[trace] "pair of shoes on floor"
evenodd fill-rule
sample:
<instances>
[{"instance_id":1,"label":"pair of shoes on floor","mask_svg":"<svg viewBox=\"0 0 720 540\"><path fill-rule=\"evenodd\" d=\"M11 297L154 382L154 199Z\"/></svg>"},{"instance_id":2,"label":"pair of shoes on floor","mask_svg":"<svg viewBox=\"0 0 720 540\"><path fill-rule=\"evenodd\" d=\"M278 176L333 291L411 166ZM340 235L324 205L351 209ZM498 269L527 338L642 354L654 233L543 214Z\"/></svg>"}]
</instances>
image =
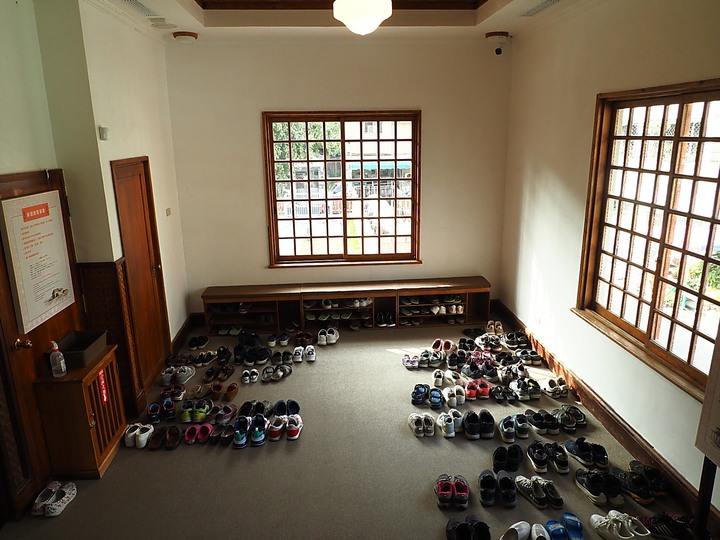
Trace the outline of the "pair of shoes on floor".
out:
<instances>
[{"instance_id":1,"label":"pair of shoes on floor","mask_svg":"<svg viewBox=\"0 0 720 540\"><path fill-rule=\"evenodd\" d=\"M154 430L148 442L147 447L150 450L157 450L162 447L168 450L171 450L177 448L182 438L182 433L179 427L174 425L170 426L163 426Z\"/></svg>"},{"instance_id":2,"label":"pair of shoes on floor","mask_svg":"<svg viewBox=\"0 0 720 540\"><path fill-rule=\"evenodd\" d=\"M468 439L476 440L481 438L488 439L493 439L495 427L495 422L494 418L488 409L481 409L479 413L472 410L466 411L463 417L463 423L465 434Z\"/></svg>"},{"instance_id":3,"label":"pair of shoes on floor","mask_svg":"<svg viewBox=\"0 0 720 540\"><path fill-rule=\"evenodd\" d=\"M321 329L318 333L317 344L323 346L327 345L334 344L339 340L340 334L338 329L334 327L331 327L326 329Z\"/></svg>"},{"instance_id":4,"label":"pair of shoes on floor","mask_svg":"<svg viewBox=\"0 0 720 540\"><path fill-rule=\"evenodd\" d=\"M671 512L665 512L662 514L658 514L650 516L637 516L637 519L648 529L652 536L669 539L680 539L691 538L692 534L691 530L694 524L693 518L675 513Z\"/></svg>"},{"instance_id":5,"label":"pair of shoes on floor","mask_svg":"<svg viewBox=\"0 0 720 540\"><path fill-rule=\"evenodd\" d=\"M531 526L528 522L524 521L517 522L509 527L507 531L500 537L500 540L582 540L583 538L581 521L574 514L568 513L564 513L562 517L562 523L554 520L550 520L544 525L536 523Z\"/></svg>"},{"instance_id":6,"label":"pair of shoes on floor","mask_svg":"<svg viewBox=\"0 0 720 540\"><path fill-rule=\"evenodd\" d=\"M291 365L281 364L283 365L272 366L267 366L262 370L261 377L261 383L276 383L291 375L293 370Z\"/></svg>"},{"instance_id":7,"label":"pair of shoes on floor","mask_svg":"<svg viewBox=\"0 0 720 540\"><path fill-rule=\"evenodd\" d=\"M517 491L538 508L544 509L550 506L555 509L563 508L564 503L563 499L555 486L553 481L545 479L537 475L529 478L522 475L517 475L514 480Z\"/></svg>"},{"instance_id":8,"label":"pair of shoes on floor","mask_svg":"<svg viewBox=\"0 0 720 540\"><path fill-rule=\"evenodd\" d=\"M650 493L655 497L663 496L668 494L670 490L670 486L666 478L660 469L644 464L637 460L631 460L628 466L628 471L638 474L643 477L649 488Z\"/></svg>"},{"instance_id":9,"label":"pair of shoes on floor","mask_svg":"<svg viewBox=\"0 0 720 540\"><path fill-rule=\"evenodd\" d=\"M409 354L405 354L402 359L402 365L408 369L417 369L419 366L419 356L417 355L410 356Z\"/></svg>"},{"instance_id":10,"label":"pair of shoes on floor","mask_svg":"<svg viewBox=\"0 0 720 540\"><path fill-rule=\"evenodd\" d=\"M561 399L567 397L569 392L569 388L567 383L563 377L559 377L556 379L552 378L547 380L543 385L542 392L553 399Z\"/></svg>"},{"instance_id":11,"label":"pair of shoes on floor","mask_svg":"<svg viewBox=\"0 0 720 540\"><path fill-rule=\"evenodd\" d=\"M639 538L650 538L651 532L639 519L615 510L610 510L607 515L594 514L590 516L590 524L594 531L606 540L627 540ZM658 535L660 531L656 531L653 535Z\"/></svg>"},{"instance_id":12,"label":"pair of shoes on floor","mask_svg":"<svg viewBox=\"0 0 720 540\"><path fill-rule=\"evenodd\" d=\"M408 424L414 435L419 438L422 437L434 437L435 433L435 426L436 420L431 414L427 413L421 414L414 413L409 415Z\"/></svg>"},{"instance_id":13,"label":"pair of shoes on floor","mask_svg":"<svg viewBox=\"0 0 720 540\"><path fill-rule=\"evenodd\" d=\"M160 386L166 387L175 381L180 384L184 384L194 376L196 372L196 367L183 365L181 366L169 366L162 371L160 378Z\"/></svg>"},{"instance_id":14,"label":"pair of shoes on floor","mask_svg":"<svg viewBox=\"0 0 720 540\"><path fill-rule=\"evenodd\" d=\"M201 336L197 336L189 338L188 348L192 351L200 349L204 349L209 343L209 337L202 335Z\"/></svg>"},{"instance_id":15,"label":"pair of shoes on floor","mask_svg":"<svg viewBox=\"0 0 720 540\"><path fill-rule=\"evenodd\" d=\"M126 447L143 448L147 445L149 440L153 433L154 428L151 424L134 423L127 427L124 434L124 442Z\"/></svg>"},{"instance_id":16,"label":"pair of shoes on floor","mask_svg":"<svg viewBox=\"0 0 720 540\"><path fill-rule=\"evenodd\" d=\"M465 399L472 401L476 399L489 399L491 388L488 382L482 379L468 381L465 390Z\"/></svg>"},{"instance_id":17,"label":"pair of shoes on floor","mask_svg":"<svg viewBox=\"0 0 720 540\"><path fill-rule=\"evenodd\" d=\"M524 453L519 444L512 444L509 446L498 446L493 453L493 470L497 473L502 471L517 472L523 460Z\"/></svg>"},{"instance_id":18,"label":"pair of shoes on floor","mask_svg":"<svg viewBox=\"0 0 720 540\"><path fill-rule=\"evenodd\" d=\"M519 348L520 349L530 349L530 343L528 338L524 331L520 330L521 331L509 332L505 333L502 337L502 339L508 349L514 350Z\"/></svg>"},{"instance_id":19,"label":"pair of shoes on floor","mask_svg":"<svg viewBox=\"0 0 720 540\"><path fill-rule=\"evenodd\" d=\"M550 540L583 540L583 527L582 523L578 517L571 513L567 512L562 515L561 522L550 520L545 524L545 529Z\"/></svg>"},{"instance_id":20,"label":"pair of shoes on floor","mask_svg":"<svg viewBox=\"0 0 720 540\"><path fill-rule=\"evenodd\" d=\"M605 471L598 469L578 469L575 474L575 484L594 504L601 505L620 506L624 504L625 500L622 493L623 488L618 478Z\"/></svg>"},{"instance_id":21,"label":"pair of shoes on floor","mask_svg":"<svg viewBox=\"0 0 720 540\"><path fill-rule=\"evenodd\" d=\"M259 378L259 372L255 369L250 370L244 370L241 375L241 382L245 384L256 383Z\"/></svg>"},{"instance_id":22,"label":"pair of shoes on floor","mask_svg":"<svg viewBox=\"0 0 720 540\"><path fill-rule=\"evenodd\" d=\"M561 408L552 410L551 413L558 421L562 429L565 433L572 434L576 432L578 428L582 428L587 426L587 422L586 415L577 407L573 405L563 405Z\"/></svg>"},{"instance_id":23,"label":"pair of shoes on floor","mask_svg":"<svg viewBox=\"0 0 720 540\"><path fill-rule=\"evenodd\" d=\"M69 482L62 484L57 481L52 481L39 493L34 502L31 513L36 516L55 517L61 514L70 502L76 497L77 491L77 487L73 482Z\"/></svg>"},{"instance_id":24,"label":"pair of shoes on floor","mask_svg":"<svg viewBox=\"0 0 720 540\"><path fill-rule=\"evenodd\" d=\"M469 504L470 494L470 486L466 479L461 475L452 476L445 474L441 474L437 479L435 483L435 492L437 500L437 504L439 508L449 508L453 506L458 509L462 510L467 508Z\"/></svg>"},{"instance_id":25,"label":"pair of shoes on floor","mask_svg":"<svg viewBox=\"0 0 720 540\"><path fill-rule=\"evenodd\" d=\"M486 335L493 335L500 336L504 334L503 324L499 321L489 320L486 326Z\"/></svg>"},{"instance_id":26,"label":"pair of shoes on floor","mask_svg":"<svg viewBox=\"0 0 720 540\"><path fill-rule=\"evenodd\" d=\"M446 528L446 540L490 540L491 536L489 526L484 522L480 521L478 517L473 514L468 514L464 522L460 522L457 518L453 517L449 519Z\"/></svg>"},{"instance_id":27,"label":"pair of shoes on floor","mask_svg":"<svg viewBox=\"0 0 720 540\"><path fill-rule=\"evenodd\" d=\"M316 351L313 345L307 345L303 347L301 346L295 347L295 348L292 354L292 361L296 363L300 363L304 360L307 362L314 362L316 359Z\"/></svg>"},{"instance_id":28,"label":"pair of shoes on floor","mask_svg":"<svg viewBox=\"0 0 720 540\"><path fill-rule=\"evenodd\" d=\"M556 417L551 414L547 411L543 409L536 411L532 409L528 409L524 412L529 422L533 427L538 435L543 435L548 434L555 435L560 433L560 424Z\"/></svg>"},{"instance_id":29,"label":"pair of shoes on floor","mask_svg":"<svg viewBox=\"0 0 720 540\"><path fill-rule=\"evenodd\" d=\"M486 507L493 506L498 499L505 507L514 508L517 501L517 491L513 477L509 472L502 470L496 473L488 469L481 472L478 478L478 488L480 495L479 497L482 505Z\"/></svg>"},{"instance_id":30,"label":"pair of shoes on floor","mask_svg":"<svg viewBox=\"0 0 720 540\"><path fill-rule=\"evenodd\" d=\"M528 420L525 414L521 413L507 416L498 422L498 430L503 441L507 443L513 443L516 437L525 439L528 438L530 429Z\"/></svg>"}]
</instances>

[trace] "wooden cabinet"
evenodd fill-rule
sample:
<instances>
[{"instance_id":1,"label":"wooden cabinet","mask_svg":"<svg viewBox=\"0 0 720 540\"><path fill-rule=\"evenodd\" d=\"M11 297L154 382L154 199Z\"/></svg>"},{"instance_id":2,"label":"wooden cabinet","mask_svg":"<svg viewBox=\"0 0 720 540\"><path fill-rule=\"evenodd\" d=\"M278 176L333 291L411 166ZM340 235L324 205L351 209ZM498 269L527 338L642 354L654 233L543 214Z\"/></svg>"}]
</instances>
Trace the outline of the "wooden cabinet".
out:
<instances>
[{"instance_id":1,"label":"wooden cabinet","mask_svg":"<svg viewBox=\"0 0 720 540\"><path fill-rule=\"evenodd\" d=\"M70 370L64 377L42 379L34 382L53 475L68 475L78 478L101 478L116 454L126 426L114 345L106 348L99 359L82 369Z\"/></svg>"},{"instance_id":2,"label":"wooden cabinet","mask_svg":"<svg viewBox=\"0 0 720 540\"><path fill-rule=\"evenodd\" d=\"M376 327L378 314L391 315L397 326L438 326L452 324L478 326L488 320L490 299L490 283L482 276L451 278L352 282L246 286L218 286L206 288L202 295L207 333L212 334L227 334L240 328L259 333L281 332L294 326L311 331L330 326Z\"/></svg>"}]
</instances>

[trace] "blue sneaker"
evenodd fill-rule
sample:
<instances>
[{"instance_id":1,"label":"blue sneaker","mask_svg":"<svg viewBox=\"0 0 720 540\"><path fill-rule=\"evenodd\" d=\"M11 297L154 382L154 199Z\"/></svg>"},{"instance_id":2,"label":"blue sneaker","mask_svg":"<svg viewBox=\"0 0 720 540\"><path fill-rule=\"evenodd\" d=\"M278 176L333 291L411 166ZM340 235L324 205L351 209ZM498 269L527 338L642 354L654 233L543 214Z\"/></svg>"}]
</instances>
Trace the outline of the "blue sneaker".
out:
<instances>
[{"instance_id":1,"label":"blue sneaker","mask_svg":"<svg viewBox=\"0 0 720 540\"><path fill-rule=\"evenodd\" d=\"M236 421L234 425L233 447L237 449L244 448L248 445L248 433L250 429L250 422L248 418L244 416L239 416Z\"/></svg>"},{"instance_id":2,"label":"blue sneaker","mask_svg":"<svg viewBox=\"0 0 720 540\"><path fill-rule=\"evenodd\" d=\"M264 445L267 440L266 432L267 430L267 419L261 414L256 414L252 421L250 432L250 442L252 446L259 446Z\"/></svg>"}]
</instances>

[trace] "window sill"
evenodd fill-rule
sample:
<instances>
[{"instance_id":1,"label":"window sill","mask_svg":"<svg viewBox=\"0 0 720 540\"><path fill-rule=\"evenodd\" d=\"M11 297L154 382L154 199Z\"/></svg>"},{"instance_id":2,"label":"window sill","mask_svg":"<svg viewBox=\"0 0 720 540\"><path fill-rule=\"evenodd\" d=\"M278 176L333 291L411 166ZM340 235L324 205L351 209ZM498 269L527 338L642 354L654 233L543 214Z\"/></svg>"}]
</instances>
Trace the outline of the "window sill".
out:
<instances>
[{"instance_id":1,"label":"window sill","mask_svg":"<svg viewBox=\"0 0 720 540\"><path fill-rule=\"evenodd\" d=\"M272 269L283 268L304 268L327 267L352 267L378 265L401 265L422 264L422 260L389 260L387 261L331 261L293 262L280 262L268 265L268 268Z\"/></svg>"},{"instance_id":2,"label":"window sill","mask_svg":"<svg viewBox=\"0 0 720 540\"><path fill-rule=\"evenodd\" d=\"M571 311L638 359L696 400L702 403L705 395L705 390L704 386L674 369L667 361L649 351L642 342L630 336L592 311L587 309L573 308Z\"/></svg>"}]
</instances>

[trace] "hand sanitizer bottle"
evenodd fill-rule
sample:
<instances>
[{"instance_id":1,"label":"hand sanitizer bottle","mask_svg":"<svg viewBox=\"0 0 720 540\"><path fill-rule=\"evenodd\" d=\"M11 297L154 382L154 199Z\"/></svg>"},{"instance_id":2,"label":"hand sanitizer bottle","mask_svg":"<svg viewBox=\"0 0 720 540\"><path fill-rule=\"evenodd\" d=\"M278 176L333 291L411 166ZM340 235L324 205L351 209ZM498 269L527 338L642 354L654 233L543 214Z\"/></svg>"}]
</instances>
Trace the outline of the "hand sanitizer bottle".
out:
<instances>
[{"instance_id":1,"label":"hand sanitizer bottle","mask_svg":"<svg viewBox=\"0 0 720 540\"><path fill-rule=\"evenodd\" d=\"M57 342L51 341L52 351L50 355L50 361L51 365L52 373L54 377L63 377L66 373L66 366L64 356L59 350Z\"/></svg>"}]
</instances>

